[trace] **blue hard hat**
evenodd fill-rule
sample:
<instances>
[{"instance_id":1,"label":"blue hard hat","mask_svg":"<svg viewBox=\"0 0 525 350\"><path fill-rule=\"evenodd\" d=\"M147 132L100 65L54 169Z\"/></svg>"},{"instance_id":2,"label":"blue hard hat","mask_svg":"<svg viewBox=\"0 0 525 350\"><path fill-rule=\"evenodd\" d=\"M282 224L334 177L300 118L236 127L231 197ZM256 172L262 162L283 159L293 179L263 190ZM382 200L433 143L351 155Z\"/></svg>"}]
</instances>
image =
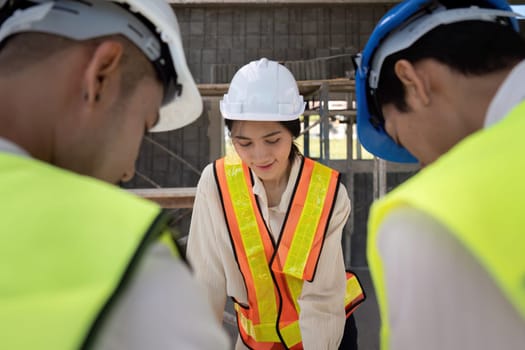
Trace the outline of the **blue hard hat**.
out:
<instances>
[{"instance_id":1,"label":"blue hard hat","mask_svg":"<svg viewBox=\"0 0 525 350\"><path fill-rule=\"evenodd\" d=\"M483 8L473 7L458 9L447 9L436 0L406 0L395 6L382 17L372 33L362 52L355 59L356 67L355 84L357 108L357 131L360 142L367 150L376 156L390 161L406 163L414 163L418 160L405 148L397 144L386 132L383 126L378 126L373 115L374 111L369 107L373 104L374 91L377 87L382 63L386 57L409 47L422 36L439 25L469 20L480 20L495 21L500 17L509 17L513 27L517 31L519 31L517 15L513 13L509 4L503 0L486 0ZM480 6L479 1L475 4Z\"/></svg>"}]
</instances>

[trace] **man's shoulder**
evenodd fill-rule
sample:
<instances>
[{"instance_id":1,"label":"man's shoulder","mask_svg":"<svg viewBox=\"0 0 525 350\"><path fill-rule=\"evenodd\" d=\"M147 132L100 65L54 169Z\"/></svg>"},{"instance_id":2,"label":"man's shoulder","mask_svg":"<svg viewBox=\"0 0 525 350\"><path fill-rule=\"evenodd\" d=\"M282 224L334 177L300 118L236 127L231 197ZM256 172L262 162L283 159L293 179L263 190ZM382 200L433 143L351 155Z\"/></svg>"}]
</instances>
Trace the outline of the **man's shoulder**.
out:
<instances>
[{"instance_id":1,"label":"man's shoulder","mask_svg":"<svg viewBox=\"0 0 525 350\"><path fill-rule=\"evenodd\" d=\"M65 212L72 214L76 211L102 212L110 210L112 215L121 211L148 212L154 213L161 210L155 203L145 200L118 187L92 177L81 175L35 159L0 152L0 171L1 175L0 192L6 196L15 195L19 198L26 198L27 202L34 203L33 207L43 211L47 208L51 210L58 208L63 208ZM16 187L16 191L11 190Z\"/></svg>"}]
</instances>

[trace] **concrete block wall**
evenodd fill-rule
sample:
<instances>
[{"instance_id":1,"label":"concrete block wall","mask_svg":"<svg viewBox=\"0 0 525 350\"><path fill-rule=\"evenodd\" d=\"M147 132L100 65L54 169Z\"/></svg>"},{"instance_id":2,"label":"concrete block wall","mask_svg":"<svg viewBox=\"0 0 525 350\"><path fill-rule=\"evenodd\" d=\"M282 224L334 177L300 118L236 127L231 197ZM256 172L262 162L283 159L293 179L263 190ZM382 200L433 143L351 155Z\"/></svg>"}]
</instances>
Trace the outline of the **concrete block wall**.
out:
<instances>
[{"instance_id":1,"label":"concrete block wall","mask_svg":"<svg viewBox=\"0 0 525 350\"><path fill-rule=\"evenodd\" d=\"M196 186L200 176L200 172L209 161L209 146L210 142L207 133L208 122L207 109L207 104L205 103L203 114L192 124L182 129L166 132L148 134L141 147L136 165L137 172L144 175L160 187L191 187ZM124 185L128 188L150 188L155 187L152 183L144 179L140 175L136 175L130 182Z\"/></svg>"},{"instance_id":2,"label":"concrete block wall","mask_svg":"<svg viewBox=\"0 0 525 350\"><path fill-rule=\"evenodd\" d=\"M377 21L391 5L387 4L338 4L322 5L308 4L306 5L272 5L174 6L180 25L189 65L198 83L228 82L215 80L212 74L214 65L235 65L239 67L252 60L264 57L280 61L292 61L307 60L344 54L352 54L361 49ZM344 60L333 61L326 78L341 77L353 68L349 57Z\"/></svg>"}]
</instances>

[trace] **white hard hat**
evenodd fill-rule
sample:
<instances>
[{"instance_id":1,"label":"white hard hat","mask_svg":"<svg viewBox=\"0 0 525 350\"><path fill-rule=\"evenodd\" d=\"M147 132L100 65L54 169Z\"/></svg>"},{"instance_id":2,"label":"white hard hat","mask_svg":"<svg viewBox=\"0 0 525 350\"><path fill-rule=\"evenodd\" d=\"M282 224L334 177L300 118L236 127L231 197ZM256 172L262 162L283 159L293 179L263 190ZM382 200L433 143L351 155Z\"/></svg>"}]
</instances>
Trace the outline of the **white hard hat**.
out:
<instances>
[{"instance_id":1,"label":"white hard hat","mask_svg":"<svg viewBox=\"0 0 525 350\"><path fill-rule=\"evenodd\" d=\"M230 84L228 92L220 102L220 112L225 119L263 121L287 121L296 119L304 112L305 106L303 96L299 95L297 84L291 72L285 67L277 62L263 58L257 61L253 61L239 69L234 76Z\"/></svg>"},{"instance_id":2,"label":"white hard hat","mask_svg":"<svg viewBox=\"0 0 525 350\"><path fill-rule=\"evenodd\" d=\"M85 0L81 1L65 0L35 0L26 2L13 1L12 12L4 22L0 24L0 43L13 34L24 32L40 32L53 34L76 40L84 40L109 35L123 35L136 45L151 61L164 87L164 98L158 124L150 131L154 132L171 130L185 126L198 118L202 111L202 100L192 76L187 66L180 36L180 30L174 13L166 0Z\"/></svg>"}]
</instances>

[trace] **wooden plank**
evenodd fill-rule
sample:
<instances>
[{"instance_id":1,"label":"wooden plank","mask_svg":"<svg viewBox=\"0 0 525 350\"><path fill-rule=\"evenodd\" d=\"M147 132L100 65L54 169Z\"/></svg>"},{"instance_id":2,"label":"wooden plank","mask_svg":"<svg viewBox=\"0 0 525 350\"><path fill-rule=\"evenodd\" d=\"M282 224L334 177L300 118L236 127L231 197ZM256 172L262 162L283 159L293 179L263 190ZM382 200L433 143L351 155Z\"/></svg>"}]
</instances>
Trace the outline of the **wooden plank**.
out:
<instances>
[{"instance_id":1,"label":"wooden plank","mask_svg":"<svg viewBox=\"0 0 525 350\"><path fill-rule=\"evenodd\" d=\"M219 96L221 97L226 93L227 93L229 87L229 83L219 83L215 84L199 84L197 85L200 93L203 97L215 97Z\"/></svg>"},{"instance_id":2,"label":"wooden plank","mask_svg":"<svg viewBox=\"0 0 525 350\"><path fill-rule=\"evenodd\" d=\"M164 208L192 208L196 193L196 187L178 187L176 188L145 188L133 189L127 190L130 192L141 197L155 202Z\"/></svg>"},{"instance_id":3,"label":"wooden plank","mask_svg":"<svg viewBox=\"0 0 525 350\"><path fill-rule=\"evenodd\" d=\"M177 208L193 208L197 187L177 187L175 188L148 188L128 189L129 192L144 198L155 202L164 208L170 209ZM352 173L356 174L363 173L374 173L374 160L352 160ZM385 162L385 172L410 172L420 170L419 164L408 164ZM328 160L327 165L343 173L347 170L348 161L344 159L342 160Z\"/></svg>"}]
</instances>

